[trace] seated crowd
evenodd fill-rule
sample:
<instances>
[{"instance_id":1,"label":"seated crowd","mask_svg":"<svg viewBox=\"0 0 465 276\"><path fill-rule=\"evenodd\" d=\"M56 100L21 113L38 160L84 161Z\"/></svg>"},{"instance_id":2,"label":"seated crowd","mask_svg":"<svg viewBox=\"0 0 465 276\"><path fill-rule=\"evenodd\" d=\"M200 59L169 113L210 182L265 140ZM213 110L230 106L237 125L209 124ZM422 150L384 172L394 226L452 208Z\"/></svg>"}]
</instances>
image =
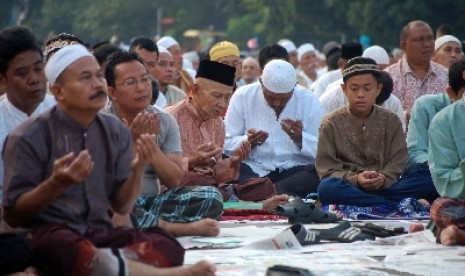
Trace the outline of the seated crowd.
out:
<instances>
[{"instance_id":1,"label":"seated crowd","mask_svg":"<svg viewBox=\"0 0 465 276\"><path fill-rule=\"evenodd\" d=\"M218 222L223 212L223 202L230 200L261 201L266 211L288 202L290 198L317 194L317 205L345 205L361 207L394 206L406 198L412 198L430 209L432 225L439 243L465 245L465 133L460 126L465 120L465 60L462 52L446 56L445 47L457 47L458 39L451 34L435 39L431 27L423 21L412 21L402 28L400 46L405 54L397 61L391 63L383 47L374 46L363 51L360 43L328 43L323 49L326 65L318 64L319 52L308 42L297 49L292 41L285 39L260 49L257 59L249 57L242 62L239 47L225 40L212 46L203 59L190 52L182 56L179 43L173 37L163 37L157 42L143 37L134 39L127 51L111 45L100 45L90 50L75 35L61 34L49 40L43 49L32 31L25 27L10 27L0 31L0 90L6 91L0 98L0 142L2 146L0 165L1 208L0 249L0 275L19 272L48 275L215 275L215 266L205 260L184 268L184 250L176 236L217 236L220 230ZM417 39L423 40L428 54L418 55ZM183 60L191 64L183 69Z\"/></svg>"}]
</instances>

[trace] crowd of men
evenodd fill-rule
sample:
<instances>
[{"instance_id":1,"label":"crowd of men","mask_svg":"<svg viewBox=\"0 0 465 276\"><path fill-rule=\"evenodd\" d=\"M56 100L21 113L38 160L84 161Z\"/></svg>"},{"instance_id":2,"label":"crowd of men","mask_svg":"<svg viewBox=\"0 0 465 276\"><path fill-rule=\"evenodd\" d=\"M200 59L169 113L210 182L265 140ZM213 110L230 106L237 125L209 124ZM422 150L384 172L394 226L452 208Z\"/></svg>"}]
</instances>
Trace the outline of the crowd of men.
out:
<instances>
[{"instance_id":1,"label":"crowd of men","mask_svg":"<svg viewBox=\"0 0 465 276\"><path fill-rule=\"evenodd\" d=\"M25 27L9 27L0 31L0 140L2 147L0 166L1 223L0 244L0 274L91 275L215 275L215 266L203 260L190 267L183 267L184 250L175 237L192 235L215 236L219 234L218 220L223 213L223 202L230 200L262 201L264 209L270 210L294 197L317 194L320 205L340 204L361 207L384 205L394 206L405 198L412 198L429 207L434 230L439 243L465 245L465 136L460 126L465 120L465 60L461 41L451 34L435 33L425 21L411 21L400 32L400 47L393 56L377 45L363 49L360 43L327 42L320 53L310 42L297 47L291 40L284 39L261 48L257 57L243 57L237 45L227 40L214 44L202 58L195 52L183 52L180 44L172 37L163 37L157 41L144 37L134 38L128 50L103 42L91 48L74 35L60 34L41 44L32 31Z\"/></svg>"}]
</instances>

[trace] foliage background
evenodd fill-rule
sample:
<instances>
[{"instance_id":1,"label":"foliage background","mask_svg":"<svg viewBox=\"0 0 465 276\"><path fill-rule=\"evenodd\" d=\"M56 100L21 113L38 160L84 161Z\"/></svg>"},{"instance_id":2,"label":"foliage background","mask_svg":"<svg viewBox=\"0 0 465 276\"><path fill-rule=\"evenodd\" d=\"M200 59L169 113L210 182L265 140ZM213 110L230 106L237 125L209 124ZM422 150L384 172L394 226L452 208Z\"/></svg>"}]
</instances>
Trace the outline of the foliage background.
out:
<instances>
[{"instance_id":1,"label":"foliage background","mask_svg":"<svg viewBox=\"0 0 465 276\"><path fill-rule=\"evenodd\" d=\"M111 35L118 34L127 44L132 37L141 36L154 37L159 29L163 30L161 35L171 35L190 46L189 39L183 36L185 31L191 29L204 30L222 33L226 39L236 42L243 49L247 49L247 41L253 37L258 38L260 45L277 41L282 38L289 38L298 45L305 42L311 42L320 47L329 40L341 42L357 40L361 34L369 35L372 39L372 44L379 44L388 49L398 46L400 29L409 21L419 19L428 22L434 30L442 23L448 23L454 27L456 36L465 39L465 1L459 0L318 0L28 0L0 0L0 28L18 24L26 25L32 28L42 40L46 40L51 34L65 32L75 34L85 41L92 43L110 39ZM163 24L156 19L159 8L165 23L171 19L173 24Z\"/></svg>"}]
</instances>

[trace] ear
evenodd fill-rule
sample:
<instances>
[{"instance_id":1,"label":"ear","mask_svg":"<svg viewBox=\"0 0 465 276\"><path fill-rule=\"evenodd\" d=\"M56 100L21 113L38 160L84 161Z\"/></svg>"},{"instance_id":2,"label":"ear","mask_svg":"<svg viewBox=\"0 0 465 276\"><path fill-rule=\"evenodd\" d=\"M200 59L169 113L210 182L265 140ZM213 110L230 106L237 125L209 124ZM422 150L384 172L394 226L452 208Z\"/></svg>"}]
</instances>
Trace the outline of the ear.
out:
<instances>
[{"instance_id":1,"label":"ear","mask_svg":"<svg viewBox=\"0 0 465 276\"><path fill-rule=\"evenodd\" d=\"M378 90L377 95L378 97L381 91L382 91L383 85L384 84L378 84Z\"/></svg>"},{"instance_id":2,"label":"ear","mask_svg":"<svg viewBox=\"0 0 465 276\"><path fill-rule=\"evenodd\" d=\"M194 96L192 95L198 96L199 85L195 83L195 84L192 85L190 92L191 95Z\"/></svg>"},{"instance_id":3,"label":"ear","mask_svg":"<svg viewBox=\"0 0 465 276\"><path fill-rule=\"evenodd\" d=\"M50 91L54 96L57 102L60 101L64 99L63 90L60 84L58 83L56 83L52 85L49 85L49 89Z\"/></svg>"},{"instance_id":4,"label":"ear","mask_svg":"<svg viewBox=\"0 0 465 276\"><path fill-rule=\"evenodd\" d=\"M446 92L451 100L451 102L455 101L457 99L457 95L453 89L449 86L447 86L446 91Z\"/></svg>"},{"instance_id":5,"label":"ear","mask_svg":"<svg viewBox=\"0 0 465 276\"><path fill-rule=\"evenodd\" d=\"M346 95L346 85L347 84L343 83L341 84L341 88L344 94Z\"/></svg>"},{"instance_id":6,"label":"ear","mask_svg":"<svg viewBox=\"0 0 465 276\"><path fill-rule=\"evenodd\" d=\"M110 86L107 86L107 92L108 96L113 102L117 101L117 98L115 94L115 90L114 87Z\"/></svg>"},{"instance_id":7,"label":"ear","mask_svg":"<svg viewBox=\"0 0 465 276\"><path fill-rule=\"evenodd\" d=\"M2 94L2 92L6 92L7 85L7 81L5 76L2 74L0 74L0 94Z\"/></svg>"},{"instance_id":8,"label":"ear","mask_svg":"<svg viewBox=\"0 0 465 276\"><path fill-rule=\"evenodd\" d=\"M406 45L407 43L404 41L400 41L400 47L405 53L406 49L405 51Z\"/></svg>"}]
</instances>

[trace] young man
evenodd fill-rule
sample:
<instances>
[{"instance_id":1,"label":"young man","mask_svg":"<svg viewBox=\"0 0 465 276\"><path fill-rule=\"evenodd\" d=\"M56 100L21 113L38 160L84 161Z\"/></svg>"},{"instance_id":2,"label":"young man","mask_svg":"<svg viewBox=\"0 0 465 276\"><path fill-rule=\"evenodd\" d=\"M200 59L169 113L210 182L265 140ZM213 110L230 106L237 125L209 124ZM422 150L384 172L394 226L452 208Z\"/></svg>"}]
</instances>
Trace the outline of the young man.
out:
<instances>
[{"instance_id":1,"label":"young man","mask_svg":"<svg viewBox=\"0 0 465 276\"><path fill-rule=\"evenodd\" d=\"M235 75L234 79L235 83L235 90L237 87L237 82L241 76L242 65L240 57L240 53L239 48L235 44L228 41L221 41L212 46L209 52L209 56L211 61L213 61L228 65L235 68Z\"/></svg>"},{"instance_id":2,"label":"young man","mask_svg":"<svg viewBox=\"0 0 465 276\"><path fill-rule=\"evenodd\" d=\"M219 228L215 220L222 215L222 200L221 195L214 187L178 187L183 177L180 134L177 122L168 114L155 107L150 106L152 88L149 74L136 53L120 52L110 55L105 75L108 86L108 93L111 100L104 111L113 114L127 123L132 133L133 141L137 140L142 133L156 134L155 155L150 158L150 166L145 170L142 193L136 203L136 207L133 212L137 219L138 227L145 228L156 226L163 228L175 236L187 235L196 236L213 236L219 234ZM185 222L183 223L168 223L170 222ZM163 191L161 187L169 190Z\"/></svg>"},{"instance_id":3,"label":"young man","mask_svg":"<svg viewBox=\"0 0 465 276\"><path fill-rule=\"evenodd\" d=\"M405 198L410 197L432 201L438 196L433 186L423 186L424 175L413 175L399 179L406 166L407 158L407 149L401 123L398 117L393 113L381 107L375 106L375 101L381 90L379 68L375 61L369 58L357 57L348 61L344 67L342 88L350 104L327 115L321 123L316 162L316 167L321 179L321 183L318 190L319 198L324 205L333 204L355 205L361 207L382 204L393 205Z\"/></svg>"},{"instance_id":4,"label":"young man","mask_svg":"<svg viewBox=\"0 0 465 276\"><path fill-rule=\"evenodd\" d=\"M435 201L430 210L432 220L437 228L437 241L445 245L465 245L465 150L464 146L465 136L463 129L465 110L465 102L463 98L465 90L465 61L462 59L451 66L449 73L449 86L446 91L450 96L452 101L454 98L457 102L449 105L439 112L432 120L428 131L429 137L429 143L428 160L431 173L435 186L441 198Z\"/></svg>"},{"instance_id":5,"label":"young man","mask_svg":"<svg viewBox=\"0 0 465 276\"><path fill-rule=\"evenodd\" d=\"M125 274L142 275L187 273L191 270L196 270L198 275L213 274L215 269L207 263L202 262L191 268L158 268L182 265L184 250L177 241L160 229L153 228L145 231L126 228L113 228L111 221L111 212L125 215L131 210L135 200L140 193L143 173L156 148L154 135L142 134L132 147L130 134L126 127L114 117L98 112L107 102L106 83L97 61L87 49L80 45L71 45L58 50L50 59L44 69L52 91L58 103L57 106L42 114L24 122L8 135L3 153L5 164L4 212L2 226L25 230L29 232L34 265L45 275L116 275ZM139 251L138 247L151 248L146 252ZM126 254L130 254L132 259L126 258Z\"/></svg>"},{"instance_id":6,"label":"young man","mask_svg":"<svg viewBox=\"0 0 465 276\"><path fill-rule=\"evenodd\" d=\"M273 182L278 194L288 194L304 198L310 193L316 193L319 181L314 165L317 147L318 129L319 125L324 115L324 111L315 95L297 84L295 70L291 64L284 60L276 59L272 56L268 56L262 75L259 82L239 88L233 96L225 119L226 133L225 152L231 151L244 141L248 141L252 146L251 155L243 161L238 182L255 177L269 177ZM276 44L275 46L281 48L284 54L288 54L285 49Z\"/></svg>"},{"instance_id":7,"label":"young man","mask_svg":"<svg viewBox=\"0 0 465 276\"><path fill-rule=\"evenodd\" d=\"M6 137L9 132L29 117L40 114L55 105L56 102L52 95L46 94L46 85L47 81L44 72L44 68L43 57L41 47L31 30L24 27L12 27L1 30L0 35L0 87L5 87L6 93L0 100L0 148L2 148ZM3 160L0 160L0 202L2 202Z\"/></svg>"}]
</instances>

